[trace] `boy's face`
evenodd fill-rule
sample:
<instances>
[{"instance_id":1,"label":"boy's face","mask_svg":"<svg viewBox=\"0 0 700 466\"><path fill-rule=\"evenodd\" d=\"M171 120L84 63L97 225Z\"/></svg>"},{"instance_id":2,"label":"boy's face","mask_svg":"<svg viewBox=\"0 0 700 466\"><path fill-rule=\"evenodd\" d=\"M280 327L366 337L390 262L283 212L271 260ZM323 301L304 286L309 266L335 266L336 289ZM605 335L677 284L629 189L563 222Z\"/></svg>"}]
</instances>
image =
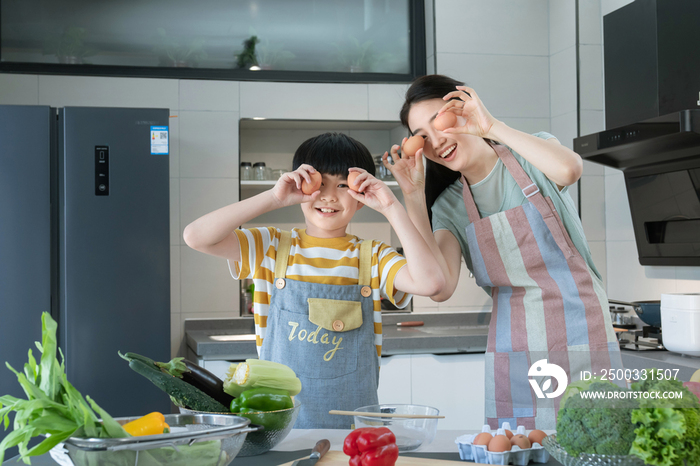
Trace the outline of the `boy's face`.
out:
<instances>
[{"instance_id":1,"label":"boy's face","mask_svg":"<svg viewBox=\"0 0 700 466\"><path fill-rule=\"evenodd\" d=\"M352 219L356 211L363 207L362 203L352 198L349 192L345 176L322 174L322 184L320 188L320 194L314 201L301 204L306 223L308 235L323 238L345 237L347 226Z\"/></svg>"}]
</instances>

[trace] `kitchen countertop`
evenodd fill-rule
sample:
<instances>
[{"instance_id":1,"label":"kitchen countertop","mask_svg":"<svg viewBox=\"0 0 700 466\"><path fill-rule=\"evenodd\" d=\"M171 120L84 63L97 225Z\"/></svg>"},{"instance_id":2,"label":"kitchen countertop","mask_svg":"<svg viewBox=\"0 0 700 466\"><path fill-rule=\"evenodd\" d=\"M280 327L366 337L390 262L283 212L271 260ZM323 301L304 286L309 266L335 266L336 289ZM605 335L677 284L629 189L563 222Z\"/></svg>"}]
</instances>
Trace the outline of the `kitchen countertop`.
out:
<instances>
[{"instance_id":1,"label":"kitchen countertop","mask_svg":"<svg viewBox=\"0 0 700 466\"><path fill-rule=\"evenodd\" d=\"M343 440L351 430L321 429L317 430L313 429L306 430L294 429L281 443L271 451L261 455L250 457L237 457L231 464L235 466L268 466L277 465L308 456L314 444L321 439L330 439L332 451L342 451ZM438 430L434 441L419 452L405 454L401 456L410 456L448 460L459 461L459 455L455 439L463 434L476 433L476 431ZM48 453L31 459L32 466L58 466ZM4 462L3 466L15 465L20 464L15 457ZM541 466L560 466L559 462L551 458L548 462Z\"/></svg>"},{"instance_id":2,"label":"kitchen countertop","mask_svg":"<svg viewBox=\"0 0 700 466\"><path fill-rule=\"evenodd\" d=\"M413 314L399 313L383 314L383 332L382 355L417 354L483 353L486 348L490 312L465 312L463 313L447 313ZM257 356L254 335L254 324L252 318L189 320L185 322L186 343L189 351L199 359L208 360L240 360ZM396 323L405 321L423 321L424 325L420 327L398 327Z\"/></svg>"}]
</instances>

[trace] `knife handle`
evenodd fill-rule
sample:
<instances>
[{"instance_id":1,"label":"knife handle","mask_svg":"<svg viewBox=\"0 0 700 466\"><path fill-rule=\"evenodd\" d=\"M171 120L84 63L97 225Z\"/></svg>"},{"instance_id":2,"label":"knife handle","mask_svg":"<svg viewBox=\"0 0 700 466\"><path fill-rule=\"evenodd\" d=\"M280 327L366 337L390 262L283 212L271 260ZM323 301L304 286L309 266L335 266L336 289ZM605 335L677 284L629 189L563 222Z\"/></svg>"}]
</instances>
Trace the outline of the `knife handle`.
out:
<instances>
[{"instance_id":1,"label":"knife handle","mask_svg":"<svg viewBox=\"0 0 700 466\"><path fill-rule=\"evenodd\" d=\"M319 459L323 457L330 449L330 441L326 439L322 439L317 442L315 446L314 446L310 455L310 458L314 458Z\"/></svg>"}]
</instances>

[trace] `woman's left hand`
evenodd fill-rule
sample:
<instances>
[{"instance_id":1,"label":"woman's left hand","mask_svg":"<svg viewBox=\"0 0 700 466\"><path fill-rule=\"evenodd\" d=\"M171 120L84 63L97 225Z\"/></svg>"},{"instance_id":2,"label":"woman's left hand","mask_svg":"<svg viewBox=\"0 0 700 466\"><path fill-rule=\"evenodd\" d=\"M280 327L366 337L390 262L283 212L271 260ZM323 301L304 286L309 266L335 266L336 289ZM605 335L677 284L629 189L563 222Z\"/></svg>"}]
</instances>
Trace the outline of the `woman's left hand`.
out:
<instances>
[{"instance_id":1,"label":"woman's left hand","mask_svg":"<svg viewBox=\"0 0 700 466\"><path fill-rule=\"evenodd\" d=\"M387 185L373 176L364 169L356 168L350 168L349 172L356 172L360 173L354 183L360 187L357 192L349 188L349 194L356 200L383 214L398 200Z\"/></svg>"},{"instance_id":2,"label":"woman's left hand","mask_svg":"<svg viewBox=\"0 0 700 466\"><path fill-rule=\"evenodd\" d=\"M463 126L457 126L445 129L444 133L468 134L484 138L491 138L490 133L492 128L498 121L488 111L476 93L472 88L464 86L457 86L457 91L450 92L442 98L448 101L437 114L439 115L446 112L451 112L467 121Z\"/></svg>"}]
</instances>

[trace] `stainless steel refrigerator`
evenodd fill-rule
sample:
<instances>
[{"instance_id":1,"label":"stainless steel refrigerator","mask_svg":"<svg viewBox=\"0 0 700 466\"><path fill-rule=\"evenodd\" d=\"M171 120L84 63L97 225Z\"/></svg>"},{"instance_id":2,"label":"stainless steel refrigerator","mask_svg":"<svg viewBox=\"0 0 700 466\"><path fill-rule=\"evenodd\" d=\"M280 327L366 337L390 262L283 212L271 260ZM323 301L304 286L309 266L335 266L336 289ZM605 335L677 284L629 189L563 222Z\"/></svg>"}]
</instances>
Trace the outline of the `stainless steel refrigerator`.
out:
<instances>
[{"instance_id":1,"label":"stainless steel refrigerator","mask_svg":"<svg viewBox=\"0 0 700 466\"><path fill-rule=\"evenodd\" d=\"M34 342L41 338L41 313L48 310L58 322L59 344L65 357L68 380L83 394L90 396L113 416L143 415L153 411L170 412L170 401L166 395L128 367L116 352L136 352L164 362L170 358L169 145L168 110L76 107L55 109L45 106L0 106L0 394L23 395L15 376L4 366L4 360L20 371L30 348L38 355Z\"/></svg>"}]
</instances>

